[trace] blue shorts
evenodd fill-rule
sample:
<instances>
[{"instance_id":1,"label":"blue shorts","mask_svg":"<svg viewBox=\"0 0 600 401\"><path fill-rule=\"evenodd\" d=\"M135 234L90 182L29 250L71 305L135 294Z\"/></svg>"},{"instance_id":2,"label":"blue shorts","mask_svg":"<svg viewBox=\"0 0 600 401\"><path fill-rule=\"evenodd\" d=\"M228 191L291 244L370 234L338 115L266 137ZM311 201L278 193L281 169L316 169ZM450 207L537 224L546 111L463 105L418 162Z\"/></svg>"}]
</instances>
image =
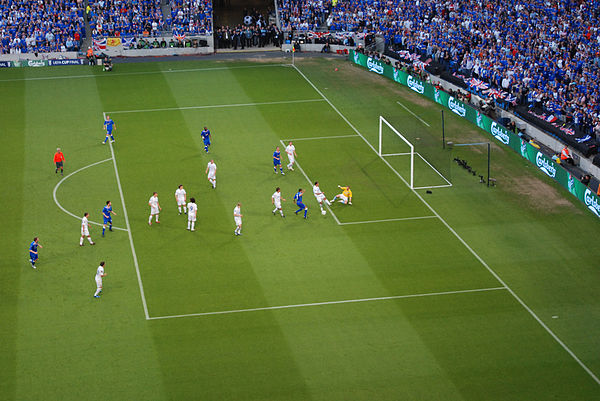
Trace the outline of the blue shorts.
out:
<instances>
[{"instance_id":1,"label":"blue shorts","mask_svg":"<svg viewBox=\"0 0 600 401\"><path fill-rule=\"evenodd\" d=\"M112 226L112 218L108 217L110 218L107 218L103 216L103 224L111 224Z\"/></svg>"},{"instance_id":2,"label":"blue shorts","mask_svg":"<svg viewBox=\"0 0 600 401\"><path fill-rule=\"evenodd\" d=\"M298 202L297 205L299 208L306 209L306 206L302 203Z\"/></svg>"},{"instance_id":3,"label":"blue shorts","mask_svg":"<svg viewBox=\"0 0 600 401\"><path fill-rule=\"evenodd\" d=\"M204 139L203 142L204 140L204 145L207 146L211 144L210 141L210 139Z\"/></svg>"},{"instance_id":4,"label":"blue shorts","mask_svg":"<svg viewBox=\"0 0 600 401\"><path fill-rule=\"evenodd\" d=\"M30 252L30 260L34 261L38 259L38 255Z\"/></svg>"},{"instance_id":5,"label":"blue shorts","mask_svg":"<svg viewBox=\"0 0 600 401\"><path fill-rule=\"evenodd\" d=\"M281 165L281 161L279 160L274 159L273 162L274 166L276 166Z\"/></svg>"},{"instance_id":6,"label":"blue shorts","mask_svg":"<svg viewBox=\"0 0 600 401\"><path fill-rule=\"evenodd\" d=\"M107 135L108 136L112 135L112 130L107 130L106 136Z\"/></svg>"}]
</instances>

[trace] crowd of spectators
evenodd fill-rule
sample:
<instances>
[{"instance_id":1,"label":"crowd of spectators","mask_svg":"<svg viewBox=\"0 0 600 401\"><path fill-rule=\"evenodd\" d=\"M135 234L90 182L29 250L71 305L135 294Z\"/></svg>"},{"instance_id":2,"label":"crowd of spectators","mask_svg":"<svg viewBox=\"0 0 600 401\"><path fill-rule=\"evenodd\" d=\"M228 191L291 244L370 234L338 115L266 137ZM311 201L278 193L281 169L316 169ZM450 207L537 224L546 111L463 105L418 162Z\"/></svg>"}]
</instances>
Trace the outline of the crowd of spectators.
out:
<instances>
[{"instance_id":1,"label":"crowd of spectators","mask_svg":"<svg viewBox=\"0 0 600 401\"><path fill-rule=\"evenodd\" d=\"M212 33L212 0L169 0L170 15L164 16L161 7L161 0L94 0L90 0L90 6L88 12L93 37L122 36L157 37L167 32L171 33L175 36L181 36L208 35Z\"/></svg>"},{"instance_id":2,"label":"crowd of spectators","mask_svg":"<svg viewBox=\"0 0 600 401\"><path fill-rule=\"evenodd\" d=\"M123 36L158 36L164 28L164 22L160 0L90 0L88 8L86 11L92 32L92 37Z\"/></svg>"},{"instance_id":3,"label":"crowd of spectators","mask_svg":"<svg viewBox=\"0 0 600 401\"><path fill-rule=\"evenodd\" d=\"M513 94L517 103L541 108L563 121L571 122L586 133L600 129L600 90L598 86L600 79L600 0L457 0L453 2L442 0L391 0L383 2L378 0L281 0L280 15L284 30L307 30L320 29L358 32L363 33L372 32L384 37L387 45L397 50L408 50L440 63L444 69L479 79L495 88Z\"/></svg>"},{"instance_id":4,"label":"crowd of spectators","mask_svg":"<svg viewBox=\"0 0 600 401\"><path fill-rule=\"evenodd\" d=\"M234 50L255 47L263 47L271 45L276 46L281 46L283 42L283 35L275 23L269 24L269 17L266 18L259 12L255 9L251 10L244 10L243 23L233 26L223 26L216 28L215 35L215 46L217 49L222 48L233 48ZM271 10L267 10L267 15L271 14Z\"/></svg>"},{"instance_id":5,"label":"crowd of spectators","mask_svg":"<svg viewBox=\"0 0 600 401\"><path fill-rule=\"evenodd\" d=\"M83 16L83 5L82 0L39 0L35 1L23 0L0 0L0 54L77 51L81 43L81 39L85 37L85 28Z\"/></svg>"},{"instance_id":6,"label":"crowd of spectators","mask_svg":"<svg viewBox=\"0 0 600 401\"><path fill-rule=\"evenodd\" d=\"M204 35L212 33L212 0L171 0L171 17L167 19L167 25L172 27L174 34L179 35Z\"/></svg>"}]
</instances>

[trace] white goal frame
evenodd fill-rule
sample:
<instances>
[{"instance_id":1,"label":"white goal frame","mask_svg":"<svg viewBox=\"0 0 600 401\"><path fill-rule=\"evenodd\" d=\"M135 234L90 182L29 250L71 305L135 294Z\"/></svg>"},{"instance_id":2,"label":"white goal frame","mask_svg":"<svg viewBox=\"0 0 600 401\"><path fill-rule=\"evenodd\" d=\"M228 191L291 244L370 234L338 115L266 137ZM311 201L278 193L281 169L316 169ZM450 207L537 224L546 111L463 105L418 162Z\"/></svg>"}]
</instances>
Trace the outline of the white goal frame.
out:
<instances>
[{"instance_id":1,"label":"white goal frame","mask_svg":"<svg viewBox=\"0 0 600 401\"><path fill-rule=\"evenodd\" d=\"M410 174L409 185L411 189L415 189L414 186L414 157L415 153L413 144L411 143L390 124L383 116L379 116L379 127L378 150L378 154L380 157L391 156L410 155ZM383 122L410 147L410 153L398 153L386 154L382 153L382 134Z\"/></svg>"},{"instance_id":2,"label":"white goal frame","mask_svg":"<svg viewBox=\"0 0 600 401\"><path fill-rule=\"evenodd\" d=\"M452 183L419 153L415 152L414 145L409 141L400 133L382 116L379 116L379 123L378 154L380 157L397 156L405 156L410 155L410 167L409 188L415 190L422 189L443 188L452 187ZM437 185L422 186L414 187L414 165L415 155L417 156L435 172L441 179L445 181L445 184ZM383 133L382 134L383 123L388 127L409 146L411 152L399 153L383 153L382 145Z\"/></svg>"}]
</instances>

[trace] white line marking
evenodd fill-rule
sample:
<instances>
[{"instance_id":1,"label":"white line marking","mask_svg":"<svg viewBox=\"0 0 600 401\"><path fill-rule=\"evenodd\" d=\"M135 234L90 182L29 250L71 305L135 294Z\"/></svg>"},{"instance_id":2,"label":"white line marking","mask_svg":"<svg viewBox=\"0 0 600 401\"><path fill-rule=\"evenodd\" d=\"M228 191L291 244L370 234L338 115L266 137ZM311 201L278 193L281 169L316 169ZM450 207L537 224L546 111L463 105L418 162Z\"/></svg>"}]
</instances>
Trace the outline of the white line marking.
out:
<instances>
[{"instance_id":1,"label":"white line marking","mask_svg":"<svg viewBox=\"0 0 600 401\"><path fill-rule=\"evenodd\" d=\"M387 222L400 221L417 220L426 219L437 218L437 216L415 216L417 217L395 218L388 219L374 220L365 221L343 222L339 224L341 225L346 225L363 224L374 223Z\"/></svg>"},{"instance_id":2,"label":"white line marking","mask_svg":"<svg viewBox=\"0 0 600 401\"><path fill-rule=\"evenodd\" d=\"M310 137L300 138L295 138L283 139L282 141L288 142L289 141L296 141L311 140L332 139L346 138L353 137L359 137L358 135L354 134L350 135L346 135L332 136ZM324 101L323 99L319 99L319 100Z\"/></svg>"},{"instance_id":3,"label":"white line marking","mask_svg":"<svg viewBox=\"0 0 600 401\"><path fill-rule=\"evenodd\" d=\"M433 208L415 189L410 189L439 219L447 228L469 251L508 291L515 299L566 352L573 358L598 385L600 385L600 380L574 353L536 314L499 276L462 238ZM292 66L313 88L317 93L321 95L337 113L364 141L377 155L377 151L369 142L348 120L296 66ZM384 163L410 188L410 186L406 181L389 163L385 158L379 156Z\"/></svg>"},{"instance_id":4,"label":"white line marking","mask_svg":"<svg viewBox=\"0 0 600 401\"><path fill-rule=\"evenodd\" d=\"M405 105L398 101L397 100L397 104L398 104L401 106L408 112L416 118L422 123L428 127L431 127L429 123L428 123L422 119L416 114L405 106Z\"/></svg>"},{"instance_id":5,"label":"white line marking","mask_svg":"<svg viewBox=\"0 0 600 401\"><path fill-rule=\"evenodd\" d=\"M452 184L450 181L449 181L432 165L419 153L417 151L417 155L439 175L451 188Z\"/></svg>"},{"instance_id":6,"label":"white line marking","mask_svg":"<svg viewBox=\"0 0 600 401\"><path fill-rule=\"evenodd\" d=\"M202 109L222 108L233 107L242 107L257 106L268 105L291 104L303 103L318 102L322 102L324 99L307 99L303 100L294 100L282 101L264 102L248 103L232 104L210 105L197 106L177 107L166 108L146 109L133 110L113 111L107 112L104 114L113 114L136 113L150 112L171 111Z\"/></svg>"},{"instance_id":7,"label":"white line marking","mask_svg":"<svg viewBox=\"0 0 600 401\"><path fill-rule=\"evenodd\" d=\"M0 80L0 82L31 81L35 81L59 79L97 78L120 76L140 75L144 75L166 73L197 72L236 69L256 68L273 67L281 67L288 66L285 64L267 64L263 65L236 66L224 67L214 67L190 69L168 70L146 71L123 73L117 73L94 75L74 75L58 76L42 77L24 78L6 79Z\"/></svg>"},{"instance_id":8,"label":"white line marking","mask_svg":"<svg viewBox=\"0 0 600 401\"><path fill-rule=\"evenodd\" d=\"M111 141L108 141L112 157L113 164L116 178L121 199L122 203L123 213L125 220L131 249L139 286L141 298L146 319L149 319L149 315L142 282L136 253L133 241L131 229L129 221L122 188L119 175L117 166L116 159ZM103 112L104 118L106 117L106 113Z\"/></svg>"},{"instance_id":9,"label":"white line marking","mask_svg":"<svg viewBox=\"0 0 600 401\"><path fill-rule=\"evenodd\" d=\"M306 179L311 187L312 187L313 183L309 178L297 160L296 159L296 164L298 168L303 175ZM340 225L341 224L339 220L335 214L329 206L325 203L325 206L329 211L338 225ZM285 145L282 139L280 142L285 149Z\"/></svg>"},{"instance_id":10,"label":"white line marking","mask_svg":"<svg viewBox=\"0 0 600 401\"><path fill-rule=\"evenodd\" d=\"M414 187L415 190L429 189L438 188L448 188L453 186L452 184L448 185L444 184L445 185L422 186L418 187Z\"/></svg>"},{"instance_id":11,"label":"white line marking","mask_svg":"<svg viewBox=\"0 0 600 401\"><path fill-rule=\"evenodd\" d=\"M165 316L150 317L148 320L170 319L174 318L193 317L239 313L261 311L307 307L329 305L352 303L369 302L373 301L392 300L412 298L449 295L469 293L486 292L491 291L506 290L506 287L495 287L491 288L486 288L466 290L448 291L444 292L426 293L392 296L369 298L342 300L288 305L264 307L243 309L208 312Z\"/></svg>"},{"instance_id":12,"label":"white line marking","mask_svg":"<svg viewBox=\"0 0 600 401\"><path fill-rule=\"evenodd\" d=\"M451 182L445 178L446 177L442 174L422 156L419 152L415 152L415 154L419 156L429 167L433 170L445 181L446 181L447 185L427 186L415 187L414 189L437 188L451 187L453 186ZM381 154L382 157L400 156L404 156L412 154L410 153L392 153L390 154Z\"/></svg>"},{"instance_id":13,"label":"white line marking","mask_svg":"<svg viewBox=\"0 0 600 401\"><path fill-rule=\"evenodd\" d=\"M59 202L57 198L57 191L59 187L62 183L73 175L83 170L111 160L110 158L97 162L91 164L81 168L69 174L63 178L58 182L54 188L53 193L53 198L56 205L65 213L81 221L82 216L78 216L70 212L63 207ZM89 221L89 223L99 226L102 226L103 224L93 221ZM114 229L124 231L128 230L123 228L113 226Z\"/></svg>"}]
</instances>

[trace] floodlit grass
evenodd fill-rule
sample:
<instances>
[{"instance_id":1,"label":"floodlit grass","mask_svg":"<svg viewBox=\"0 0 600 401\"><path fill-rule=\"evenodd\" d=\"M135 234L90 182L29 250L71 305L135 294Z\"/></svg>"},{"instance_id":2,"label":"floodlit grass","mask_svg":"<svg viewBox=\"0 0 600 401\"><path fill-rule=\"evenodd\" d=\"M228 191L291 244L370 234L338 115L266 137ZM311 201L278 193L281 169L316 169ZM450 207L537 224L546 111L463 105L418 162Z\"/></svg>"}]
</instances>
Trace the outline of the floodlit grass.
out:
<instances>
[{"instance_id":1,"label":"floodlit grass","mask_svg":"<svg viewBox=\"0 0 600 401\"><path fill-rule=\"evenodd\" d=\"M451 160L458 155L481 171L487 159L484 147L442 150L439 106L341 59L297 59L297 66L354 127L347 123L286 60L275 59L262 62L185 61L176 63L118 64L112 75L82 67L0 70L0 123L4 140L1 263L0 400L184 399L247 400L554 399L599 399L600 387L593 375L600 375L600 280L597 268L600 252L594 243L600 231L596 218L572 197L507 148L492 145L492 173L499 185L489 189ZM376 147L380 114L405 135L430 164L416 158L415 186L445 184L434 168L452 182L452 188L411 191L402 180L409 177L407 156L379 157L365 141ZM122 202L127 208L131 232L116 230L102 238L99 226L90 226L96 246L78 247L79 221L60 210L52 198L55 188L57 200L67 211L99 223L105 200L113 201L115 227L127 229ZM456 143L493 140L481 131L446 112L446 137ZM336 203L322 217L310 186L317 180L329 198L339 192L337 185L351 185L354 195L353 206ZM283 176L272 172L273 149L294 138L300 166ZM199 206L196 233L186 231L186 217L177 215L174 191L181 183ZM116 121L114 152L123 194L122 200L109 145L101 145L103 112ZM105 159L59 183L51 160L56 147L64 149L67 174ZM148 227L148 199L157 190L162 207L161 224ZM95 270L100 260L106 260L105 290L100 300L93 299ZM36 235L43 245L37 272L28 267L27 246ZM309 219L294 215L293 193L304 187ZM271 214L271 194L281 186L286 218ZM233 207L242 202L243 236L234 237ZM210 158L217 163L217 189L212 191L204 173ZM205 155L199 131L207 125L213 134L211 153ZM385 152L404 152L402 145L389 138ZM430 125L426 126L397 103L398 99ZM565 343L563 347L535 317Z\"/></svg>"}]
</instances>

